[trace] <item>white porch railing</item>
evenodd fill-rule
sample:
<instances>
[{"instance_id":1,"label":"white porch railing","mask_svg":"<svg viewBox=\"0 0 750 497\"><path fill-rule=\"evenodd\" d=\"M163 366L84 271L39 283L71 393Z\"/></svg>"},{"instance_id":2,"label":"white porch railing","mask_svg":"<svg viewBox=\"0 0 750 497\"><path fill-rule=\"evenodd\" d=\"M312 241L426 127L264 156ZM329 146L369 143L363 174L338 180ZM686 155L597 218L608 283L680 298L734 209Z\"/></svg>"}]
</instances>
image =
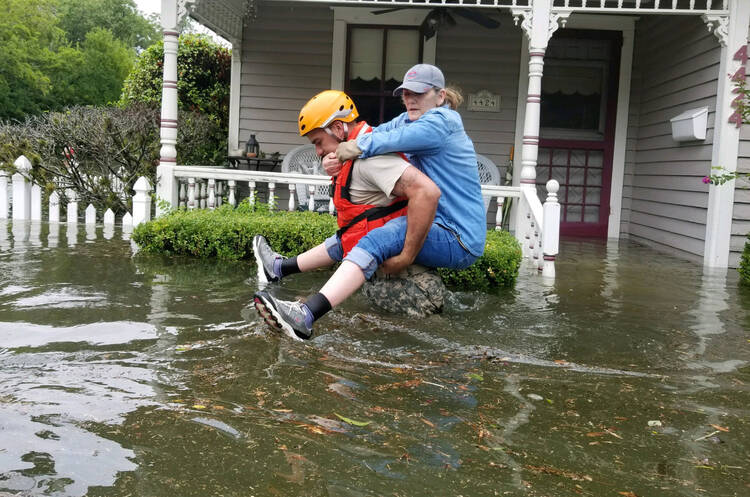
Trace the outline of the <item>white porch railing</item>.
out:
<instances>
[{"instance_id":1,"label":"white porch railing","mask_svg":"<svg viewBox=\"0 0 750 497\"><path fill-rule=\"evenodd\" d=\"M239 170L190 166L160 165L157 170L157 215L161 215L170 209L180 207L188 209L205 208L213 209L219 206L226 195L228 204L236 206L239 201L239 185L247 185L249 202L254 203L258 198L258 185L266 185L266 201L271 209L276 209L280 190L278 185L285 185L289 195L286 207L289 211L297 210L296 186L304 183L310 192L308 210L314 210L313 194L316 186L331 185L329 176ZM497 208L495 223L496 229L501 229L504 203L510 198L516 200L516 237L521 244L524 257L532 262L546 276L555 277L554 261L559 248L559 232L560 206L557 200L558 182L551 179L546 185L549 194L543 206L538 197L534 188L488 185L482 185L482 194L495 200ZM333 215L334 207L331 199L328 206L328 212Z\"/></svg>"},{"instance_id":2,"label":"white porch railing","mask_svg":"<svg viewBox=\"0 0 750 497\"><path fill-rule=\"evenodd\" d=\"M268 206L275 210L279 191L276 185L286 185L289 195L286 207L290 212L297 209L295 190L298 184L304 184L310 191L308 209L314 210L314 191L316 186L326 186L330 184L329 176L237 170L208 167L162 165L157 168L157 216L179 207L189 209L204 208L213 209L221 205L225 197L229 204L236 206L239 201L239 185L247 185L249 202L253 203L257 200L258 186L264 183ZM521 244L524 257L531 261L546 276L555 276L554 261L558 252L560 207L557 199L558 183L552 180L547 183L548 196L543 206L533 188L489 185L482 185L482 194L494 200L497 207L494 227L501 229L504 205L507 199L515 199L516 211L516 237ZM0 219L7 219L10 214L14 221L42 221L42 198L40 186L32 184L29 173L32 166L26 157L22 156L15 161L17 172L11 176L0 170ZM129 229L151 219L152 203L151 195L152 188L147 178L142 177L134 184L133 214L127 213L120 219L123 227ZM79 222L78 199L73 191L67 190L66 223L73 225ZM48 196L48 219L50 223L60 223L60 194L55 191ZM99 216L92 204L84 210L85 225L95 225ZM115 225L115 215L109 208L101 217L105 227ZM332 199L328 205L328 213L334 214Z\"/></svg>"}]
</instances>

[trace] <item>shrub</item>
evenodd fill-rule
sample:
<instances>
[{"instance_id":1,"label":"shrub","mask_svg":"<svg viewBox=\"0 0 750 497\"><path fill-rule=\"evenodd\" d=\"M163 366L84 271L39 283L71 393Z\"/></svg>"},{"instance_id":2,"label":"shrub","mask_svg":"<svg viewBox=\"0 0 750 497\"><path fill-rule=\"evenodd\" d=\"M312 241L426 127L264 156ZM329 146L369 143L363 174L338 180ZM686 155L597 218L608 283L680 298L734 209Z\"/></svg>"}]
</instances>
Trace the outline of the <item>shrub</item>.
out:
<instances>
[{"instance_id":1,"label":"shrub","mask_svg":"<svg viewBox=\"0 0 750 497\"><path fill-rule=\"evenodd\" d=\"M32 179L48 191L55 189L66 199L65 189L73 189L84 206L91 203L100 211L110 207L116 214L129 210L128 202L132 194L132 187L139 176L145 176L154 182L159 150L159 113L144 106L133 106L125 109L115 108L72 107L62 111L27 117L23 122L0 125L0 136L5 144L0 149L0 158L6 170L13 170L14 155L26 154L33 164Z\"/></svg>"},{"instance_id":2,"label":"shrub","mask_svg":"<svg viewBox=\"0 0 750 497\"><path fill-rule=\"evenodd\" d=\"M335 218L327 215L310 212L268 211L266 204L249 205L245 200L236 210L226 204L216 210L178 210L137 227L133 234L133 239L139 246L142 253L190 256L231 260L250 258L252 254L252 239L255 234L264 234L276 251L286 256L296 255L321 243L337 229ZM495 288L512 286L517 277L521 259L521 248L513 236L506 232L488 231L484 255L477 260L474 265L464 270L439 269L440 274L447 285L458 289L487 291Z\"/></svg>"},{"instance_id":3,"label":"shrub","mask_svg":"<svg viewBox=\"0 0 750 497\"><path fill-rule=\"evenodd\" d=\"M740 284L750 285L750 241L745 243L745 245L741 257L738 269L740 276ZM748 240L750 240L750 234L747 235Z\"/></svg>"},{"instance_id":4,"label":"shrub","mask_svg":"<svg viewBox=\"0 0 750 497\"><path fill-rule=\"evenodd\" d=\"M213 211L205 210L178 210L137 227L133 234L133 239L144 253L154 253L172 255L188 255L197 257L230 260L244 259L252 256L252 239L255 234L262 233L279 253L286 256L296 255L321 243L337 229L335 218L312 212L269 211L264 204L249 205L246 200L235 210L228 203Z\"/></svg>"},{"instance_id":5,"label":"shrub","mask_svg":"<svg viewBox=\"0 0 750 497\"><path fill-rule=\"evenodd\" d=\"M177 159L179 164L200 165L219 165L226 162L229 106L229 81L231 73L231 51L215 43L205 35L187 33L179 36L177 57L178 85L178 128ZM120 105L146 104L159 110L162 97L164 50L163 41L158 41L140 54L132 70L125 80L120 98Z\"/></svg>"},{"instance_id":6,"label":"shrub","mask_svg":"<svg viewBox=\"0 0 750 497\"><path fill-rule=\"evenodd\" d=\"M13 163L22 153L33 163L32 176L35 182L49 191L56 188L62 195L67 188L75 190L82 205L91 203L100 211L110 208L118 215L130 210L129 203L133 193L132 187L140 176L145 176L155 185L155 173L160 151L159 134L159 110L143 104L134 104L124 108L112 107L71 107L61 112L54 112L28 117L22 122L0 122L0 169L15 173ZM204 157L225 154L225 149L217 151L216 145L217 137L221 133L217 124L202 114L194 112L182 112L179 116L177 151L179 163L184 164Z\"/></svg>"},{"instance_id":7,"label":"shrub","mask_svg":"<svg viewBox=\"0 0 750 497\"><path fill-rule=\"evenodd\" d=\"M487 291L499 287L509 287L513 285L517 277L522 257L521 247L517 240L509 233L505 231L493 231L487 231L487 238L484 253L471 267L461 270L454 270L442 268L438 270L446 285L459 289Z\"/></svg>"}]
</instances>

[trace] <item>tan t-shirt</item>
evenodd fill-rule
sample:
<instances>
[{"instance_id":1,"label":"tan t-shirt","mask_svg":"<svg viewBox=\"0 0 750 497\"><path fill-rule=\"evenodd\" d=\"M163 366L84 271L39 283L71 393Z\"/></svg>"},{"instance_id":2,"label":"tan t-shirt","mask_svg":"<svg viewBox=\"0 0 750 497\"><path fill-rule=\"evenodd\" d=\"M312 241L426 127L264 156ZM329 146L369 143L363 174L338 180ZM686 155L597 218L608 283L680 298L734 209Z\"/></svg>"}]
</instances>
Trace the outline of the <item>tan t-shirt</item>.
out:
<instances>
[{"instance_id":1,"label":"tan t-shirt","mask_svg":"<svg viewBox=\"0 0 750 497\"><path fill-rule=\"evenodd\" d=\"M396 198L391 193L396 183L410 163L397 154L385 154L355 161L352 170L352 179L350 187L351 199L353 203L376 205L381 206L390 204Z\"/></svg>"}]
</instances>

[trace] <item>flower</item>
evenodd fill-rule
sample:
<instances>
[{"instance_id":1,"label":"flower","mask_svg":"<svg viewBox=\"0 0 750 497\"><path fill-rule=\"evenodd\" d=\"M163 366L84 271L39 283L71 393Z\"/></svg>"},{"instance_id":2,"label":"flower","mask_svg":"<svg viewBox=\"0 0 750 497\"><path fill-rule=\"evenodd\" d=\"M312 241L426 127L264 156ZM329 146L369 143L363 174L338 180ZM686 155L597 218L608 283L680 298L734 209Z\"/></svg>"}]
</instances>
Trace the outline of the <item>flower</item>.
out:
<instances>
[{"instance_id":1,"label":"flower","mask_svg":"<svg viewBox=\"0 0 750 497\"><path fill-rule=\"evenodd\" d=\"M706 176L702 178L702 182L705 184L709 184L711 182L711 178L708 176Z\"/></svg>"}]
</instances>

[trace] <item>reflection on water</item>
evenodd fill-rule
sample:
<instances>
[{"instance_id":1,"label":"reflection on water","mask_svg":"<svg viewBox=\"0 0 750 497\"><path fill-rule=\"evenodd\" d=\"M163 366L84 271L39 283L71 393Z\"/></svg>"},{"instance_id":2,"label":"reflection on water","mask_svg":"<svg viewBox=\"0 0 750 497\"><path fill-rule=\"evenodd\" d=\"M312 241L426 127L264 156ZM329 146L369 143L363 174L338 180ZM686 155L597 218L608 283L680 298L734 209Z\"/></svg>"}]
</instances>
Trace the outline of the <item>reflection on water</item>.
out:
<instances>
[{"instance_id":1,"label":"reflection on water","mask_svg":"<svg viewBox=\"0 0 750 497\"><path fill-rule=\"evenodd\" d=\"M263 325L249 302L256 286L251 263L132 257L129 230L78 225L0 223L0 494L41 495L357 495L628 495L746 495L748 488L750 344L747 332L750 298L738 285L735 272L704 273L701 268L630 243L563 242L555 281L543 281L535 268L524 267L516 288L494 294L450 293L444 314L416 320L373 310L359 294L320 321L313 342L301 344L278 338ZM328 272L294 276L270 289L284 299L305 296L321 286Z\"/></svg>"}]
</instances>

